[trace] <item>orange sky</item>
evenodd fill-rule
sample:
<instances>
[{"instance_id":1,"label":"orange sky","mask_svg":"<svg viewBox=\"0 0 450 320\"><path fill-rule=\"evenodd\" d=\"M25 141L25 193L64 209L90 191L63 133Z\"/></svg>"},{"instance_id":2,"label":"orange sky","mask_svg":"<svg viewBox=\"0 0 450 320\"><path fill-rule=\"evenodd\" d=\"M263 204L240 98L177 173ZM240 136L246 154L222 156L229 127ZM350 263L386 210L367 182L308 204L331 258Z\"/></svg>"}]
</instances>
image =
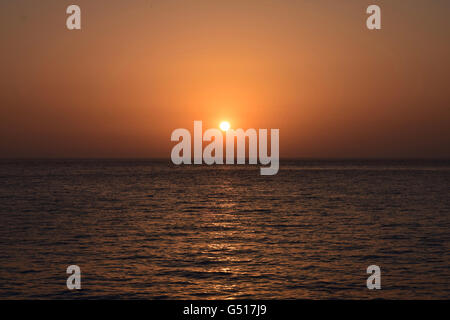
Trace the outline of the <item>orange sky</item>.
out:
<instances>
[{"instance_id":1,"label":"orange sky","mask_svg":"<svg viewBox=\"0 0 450 320\"><path fill-rule=\"evenodd\" d=\"M228 120L234 128L280 128L280 156L288 157L450 157L450 44L448 40L450 27L450 2L446 0L376 1L347 0L343 1L231 0L223 1L179 0L103 0L43 1L5 0L0 2L0 157L170 157L172 130L182 127L192 129L194 120L203 120L204 128L217 127L220 121ZM370 4L379 4L382 10L382 31L368 31L365 26L365 9ZM69 31L65 28L66 6L77 3L82 9L82 31Z\"/></svg>"}]
</instances>

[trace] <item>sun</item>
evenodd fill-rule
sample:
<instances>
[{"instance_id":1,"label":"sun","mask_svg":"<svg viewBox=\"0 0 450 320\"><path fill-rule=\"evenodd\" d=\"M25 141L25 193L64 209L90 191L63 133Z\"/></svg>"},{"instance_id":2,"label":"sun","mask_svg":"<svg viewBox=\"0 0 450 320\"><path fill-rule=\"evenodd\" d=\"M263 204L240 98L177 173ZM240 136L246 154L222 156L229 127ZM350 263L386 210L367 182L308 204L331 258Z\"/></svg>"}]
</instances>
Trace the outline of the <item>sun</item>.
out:
<instances>
[{"instance_id":1,"label":"sun","mask_svg":"<svg viewBox=\"0 0 450 320\"><path fill-rule=\"evenodd\" d=\"M226 131L230 129L230 123L226 121L222 121L224 122L221 122L219 126L222 131Z\"/></svg>"}]
</instances>

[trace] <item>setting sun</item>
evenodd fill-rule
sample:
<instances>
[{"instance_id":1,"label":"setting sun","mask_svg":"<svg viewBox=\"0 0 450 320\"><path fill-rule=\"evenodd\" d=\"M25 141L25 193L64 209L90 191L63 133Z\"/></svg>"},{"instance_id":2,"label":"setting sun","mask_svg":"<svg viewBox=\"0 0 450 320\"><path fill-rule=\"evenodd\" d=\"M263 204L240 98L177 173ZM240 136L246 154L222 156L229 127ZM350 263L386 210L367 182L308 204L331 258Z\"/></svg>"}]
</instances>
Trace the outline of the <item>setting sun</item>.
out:
<instances>
[{"instance_id":1,"label":"setting sun","mask_svg":"<svg viewBox=\"0 0 450 320\"><path fill-rule=\"evenodd\" d=\"M220 123L220 129L223 131L228 131L226 130L230 129L230 123L226 121L224 121Z\"/></svg>"}]
</instances>

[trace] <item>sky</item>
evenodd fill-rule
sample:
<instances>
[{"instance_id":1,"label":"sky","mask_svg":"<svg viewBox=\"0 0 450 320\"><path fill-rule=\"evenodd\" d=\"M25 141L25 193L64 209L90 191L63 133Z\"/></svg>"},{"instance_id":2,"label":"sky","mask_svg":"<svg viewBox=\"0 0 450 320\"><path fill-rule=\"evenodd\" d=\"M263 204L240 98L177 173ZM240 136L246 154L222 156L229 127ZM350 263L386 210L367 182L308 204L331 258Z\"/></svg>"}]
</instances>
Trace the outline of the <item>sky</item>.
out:
<instances>
[{"instance_id":1,"label":"sky","mask_svg":"<svg viewBox=\"0 0 450 320\"><path fill-rule=\"evenodd\" d=\"M79 0L63 1L1 0L0 5L0 158L169 158L174 143L170 141L171 132L179 127L193 131L193 120L202 120L204 128L217 128L221 121L228 120L233 128L280 128L280 156L296 158L450 158L450 17L450 0L379 1L373 0L290 0L154 0ZM80 5L82 17L82 30L70 31L66 29L66 8L71 4ZM372 3L381 7L382 30L366 29L366 9Z\"/></svg>"}]
</instances>

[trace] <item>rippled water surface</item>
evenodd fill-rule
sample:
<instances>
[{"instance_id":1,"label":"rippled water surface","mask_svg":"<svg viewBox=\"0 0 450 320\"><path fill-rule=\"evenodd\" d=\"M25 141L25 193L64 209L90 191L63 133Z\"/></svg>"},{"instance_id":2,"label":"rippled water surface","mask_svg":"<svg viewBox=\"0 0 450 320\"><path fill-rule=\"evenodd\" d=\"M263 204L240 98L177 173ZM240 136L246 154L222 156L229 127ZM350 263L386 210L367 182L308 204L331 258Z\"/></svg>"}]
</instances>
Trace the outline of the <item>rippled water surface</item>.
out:
<instances>
[{"instance_id":1,"label":"rippled water surface","mask_svg":"<svg viewBox=\"0 0 450 320\"><path fill-rule=\"evenodd\" d=\"M12 161L3 160L0 164L0 298L187 298L192 299L253 298L413 298L450 298L450 194L450 163L446 161L283 161L277 176L260 176L257 166L202 166L174 167L167 161L60 160ZM66 267L73 264L80 266L82 273L82 291L69 291L66 287ZM366 289L366 268L371 264L380 265L382 273L382 290Z\"/></svg>"}]
</instances>

